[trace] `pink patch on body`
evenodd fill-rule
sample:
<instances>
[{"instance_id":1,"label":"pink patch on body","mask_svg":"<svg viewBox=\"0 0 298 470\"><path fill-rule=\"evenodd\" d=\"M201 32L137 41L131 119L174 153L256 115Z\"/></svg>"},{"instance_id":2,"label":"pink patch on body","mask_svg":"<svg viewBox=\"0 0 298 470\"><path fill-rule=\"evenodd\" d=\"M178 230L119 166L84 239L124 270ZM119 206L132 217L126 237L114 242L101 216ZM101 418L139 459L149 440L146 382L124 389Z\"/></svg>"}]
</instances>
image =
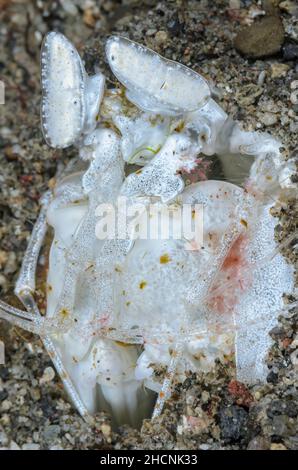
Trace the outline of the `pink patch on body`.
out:
<instances>
[{"instance_id":1,"label":"pink patch on body","mask_svg":"<svg viewBox=\"0 0 298 470\"><path fill-rule=\"evenodd\" d=\"M221 314L232 313L234 308L243 292L250 285L250 281L247 270L247 264L245 256L246 247L248 242L248 236L241 234L232 244L229 250L220 270L212 287L208 301L208 305L211 310Z\"/></svg>"},{"instance_id":2,"label":"pink patch on body","mask_svg":"<svg viewBox=\"0 0 298 470\"><path fill-rule=\"evenodd\" d=\"M208 179L208 173L210 169L211 163L212 162L205 161L201 158L197 158L194 162L194 166L192 169L188 169L183 167L179 170L182 176L186 176L189 183L195 183L200 181L204 181Z\"/></svg>"}]
</instances>

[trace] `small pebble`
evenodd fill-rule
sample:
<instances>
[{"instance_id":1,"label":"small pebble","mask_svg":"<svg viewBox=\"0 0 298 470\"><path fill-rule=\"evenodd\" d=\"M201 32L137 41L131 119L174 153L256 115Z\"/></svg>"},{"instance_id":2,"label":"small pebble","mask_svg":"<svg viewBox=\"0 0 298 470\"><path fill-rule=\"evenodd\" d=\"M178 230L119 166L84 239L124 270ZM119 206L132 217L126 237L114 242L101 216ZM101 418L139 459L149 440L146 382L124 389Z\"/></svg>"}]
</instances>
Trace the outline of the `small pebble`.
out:
<instances>
[{"instance_id":1,"label":"small pebble","mask_svg":"<svg viewBox=\"0 0 298 470\"><path fill-rule=\"evenodd\" d=\"M29 443L27 444L23 444L22 446L22 450L40 450L40 445L38 444L33 443Z\"/></svg>"},{"instance_id":2,"label":"small pebble","mask_svg":"<svg viewBox=\"0 0 298 470\"><path fill-rule=\"evenodd\" d=\"M296 1L288 0L286 0L279 3L279 8L287 13L291 15L298 16L298 5Z\"/></svg>"},{"instance_id":3,"label":"small pebble","mask_svg":"<svg viewBox=\"0 0 298 470\"><path fill-rule=\"evenodd\" d=\"M8 253L6 251L2 250L0 250L0 268L2 269L5 265L7 261L8 257Z\"/></svg>"},{"instance_id":4,"label":"small pebble","mask_svg":"<svg viewBox=\"0 0 298 470\"><path fill-rule=\"evenodd\" d=\"M172 35L179 35L183 30L184 26L182 22L180 22L179 18L175 15L167 24L168 29Z\"/></svg>"},{"instance_id":5,"label":"small pebble","mask_svg":"<svg viewBox=\"0 0 298 470\"><path fill-rule=\"evenodd\" d=\"M237 35L234 41L234 45L237 51L249 58L260 58L273 55L279 52L284 41L284 29L281 20L276 16L266 16L254 22L252 26L242 28Z\"/></svg>"},{"instance_id":6,"label":"small pebble","mask_svg":"<svg viewBox=\"0 0 298 470\"><path fill-rule=\"evenodd\" d=\"M202 403L206 403L208 402L210 398L210 394L206 391L203 391L201 397L201 399Z\"/></svg>"},{"instance_id":7,"label":"small pebble","mask_svg":"<svg viewBox=\"0 0 298 470\"><path fill-rule=\"evenodd\" d=\"M287 431L288 417L284 415L276 415L278 416L274 416L272 422L272 435L281 437L285 435L286 435Z\"/></svg>"},{"instance_id":8,"label":"small pebble","mask_svg":"<svg viewBox=\"0 0 298 470\"><path fill-rule=\"evenodd\" d=\"M14 441L11 441L10 444L9 449L12 450L21 450L19 445Z\"/></svg>"},{"instance_id":9,"label":"small pebble","mask_svg":"<svg viewBox=\"0 0 298 470\"><path fill-rule=\"evenodd\" d=\"M261 71L258 77L257 85L260 86L262 86L264 84L266 76L266 71L264 70L262 71Z\"/></svg>"},{"instance_id":10,"label":"small pebble","mask_svg":"<svg viewBox=\"0 0 298 470\"><path fill-rule=\"evenodd\" d=\"M296 367L298 366L298 349L294 351L290 356L292 364Z\"/></svg>"},{"instance_id":11,"label":"small pebble","mask_svg":"<svg viewBox=\"0 0 298 470\"><path fill-rule=\"evenodd\" d=\"M209 450L210 448L211 447L207 444L201 444L199 447L200 450Z\"/></svg>"},{"instance_id":12,"label":"small pebble","mask_svg":"<svg viewBox=\"0 0 298 470\"><path fill-rule=\"evenodd\" d=\"M284 46L282 51L284 60L289 61L296 60L298 57L298 44L294 44L290 43Z\"/></svg>"},{"instance_id":13,"label":"small pebble","mask_svg":"<svg viewBox=\"0 0 298 470\"><path fill-rule=\"evenodd\" d=\"M241 5L241 4L240 0L229 0L229 8L232 9L240 9Z\"/></svg>"},{"instance_id":14,"label":"small pebble","mask_svg":"<svg viewBox=\"0 0 298 470\"><path fill-rule=\"evenodd\" d=\"M40 391L38 388L31 388L30 390L30 394L33 400L36 401L40 400L41 396Z\"/></svg>"},{"instance_id":15,"label":"small pebble","mask_svg":"<svg viewBox=\"0 0 298 470\"><path fill-rule=\"evenodd\" d=\"M0 431L0 443L1 445L6 446L8 444L9 440L9 439L6 433L2 431Z\"/></svg>"},{"instance_id":16,"label":"small pebble","mask_svg":"<svg viewBox=\"0 0 298 470\"><path fill-rule=\"evenodd\" d=\"M271 370L267 376L267 381L268 383L277 384L278 382L278 375L272 371Z\"/></svg>"},{"instance_id":17,"label":"small pebble","mask_svg":"<svg viewBox=\"0 0 298 470\"><path fill-rule=\"evenodd\" d=\"M70 0L60 0L62 7L68 15L74 16L78 14L78 11L76 5Z\"/></svg>"},{"instance_id":18,"label":"small pebble","mask_svg":"<svg viewBox=\"0 0 298 470\"><path fill-rule=\"evenodd\" d=\"M7 390L3 389L5 390L0 391L0 402L4 401L8 396L8 394Z\"/></svg>"},{"instance_id":19,"label":"small pebble","mask_svg":"<svg viewBox=\"0 0 298 470\"><path fill-rule=\"evenodd\" d=\"M247 447L247 450L269 450L270 448L270 444L268 440L261 436L256 436L250 441Z\"/></svg>"},{"instance_id":20,"label":"small pebble","mask_svg":"<svg viewBox=\"0 0 298 470\"><path fill-rule=\"evenodd\" d=\"M43 438L46 442L51 443L58 437L61 431L61 429L59 425L47 425L49 426L45 426L43 433Z\"/></svg>"},{"instance_id":21,"label":"small pebble","mask_svg":"<svg viewBox=\"0 0 298 470\"><path fill-rule=\"evenodd\" d=\"M168 33L165 31L158 31L155 35L155 40L158 46L159 45L165 45L168 40Z\"/></svg>"},{"instance_id":22,"label":"small pebble","mask_svg":"<svg viewBox=\"0 0 298 470\"><path fill-rule=\"evenodd\" d=\"M101 430L105 438L108 439L111 437L111 426L109 426L109 425L105 423L100 426L100 430Z\"/></svg>"},{"instance_id":23,"label":"small pebble","mask_svg":"<svg viewBox=\"0 0 298 470\"><path fill-rule=\"evenodd\" d=\"M283 444L279 443L273 443L272 445L271 443L270 450L275 450L279 451L283 450L287 450L287 449Z\"/></svg>"},{"instance_id":24,"label":"small pebble","mask_svg":"<svg viewBox=\"0 0 298 470\"><path fill-rule=\"evenodd\" d=\"M155 35L156 31L156 29L151 28L146 31L146 36L151 36Z\"/></svg>"},{"instance_id":25,"label":"small pebble","mask_svg":"<svg viewBox=\"0 0 298 470\"><path fill-rule=\"evenodd\" d=\"M273 113L265 112L267 113L263 113L260 117L260 121L266 126L270 126L276 124L278 121L278 117Z\"/></svg>"},{"instance_id":26,"label":"small pebble","mask_svg":"<svg viewBox=\"0 0 298 470\"><path fill-rule=\"evenodd\" d=\"M48 367L44 369L43 376L40 378L39 383L41 385L45 383L50 382L54 379L55 375L55 372L53 368L52 367Z\"/></svg>"},{"instance_id":27,"label":"small pebble","mask_svg":"<svg viewBox=\"0 0 298 470\"><path fill-rule=\"evenodd\" d=\"M271 76L272 78L276 78L285 77L290 68L287 64L275 63L277 64L271 64Z\"/></svg>"},{"instance_id":28,"label":"small pebble","mask_svg":"<svg viewBox=\"0 0 298 470\"><path fill-rule=\"evenodd\" d=\"M219 417L219 423L221 431L221 436L225 442L236 442L243 438L247 436L248 430L247 426L248 424L248 414L242 407L236 406L231 406L229 407L224 407L220 410Z\"/></svg>"},{"instance_id":29,"label":"small pebble","mask_svg":"<svg viewBox=\"0 0 298 470\"><path fill-rule=\"evenodd\" d=\"M6 399L2 402L1 407L1 411L6 411L10 410L11 406L12 408L12 403L8 400Z\"/></svg>"}]
</instances>

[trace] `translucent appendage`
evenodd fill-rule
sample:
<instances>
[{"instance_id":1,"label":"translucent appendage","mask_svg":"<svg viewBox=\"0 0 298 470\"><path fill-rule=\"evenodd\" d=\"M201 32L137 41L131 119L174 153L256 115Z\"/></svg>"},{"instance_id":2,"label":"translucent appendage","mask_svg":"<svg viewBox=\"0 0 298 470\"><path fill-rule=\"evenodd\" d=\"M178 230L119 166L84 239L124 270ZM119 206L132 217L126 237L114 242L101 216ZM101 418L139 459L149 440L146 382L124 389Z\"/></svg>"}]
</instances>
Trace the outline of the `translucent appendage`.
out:
<instances>
[{"instance_id":1,"label":"translucent appendage","mask_svg":"<svg viewBox=\"0 0 298 470\"><path fill-rule=\"evenodd\" d=\"M181 64L163 58L158 54L147 48L125 38L112 36L108 40L106 46L106 53L109 64L114 74L124 86L128 89L129 99L140 108L146 111L168 115L177 115L198 109L207 102L210 96L210 89L205 79L195 72Z\"/></svg>"}]
</instances>

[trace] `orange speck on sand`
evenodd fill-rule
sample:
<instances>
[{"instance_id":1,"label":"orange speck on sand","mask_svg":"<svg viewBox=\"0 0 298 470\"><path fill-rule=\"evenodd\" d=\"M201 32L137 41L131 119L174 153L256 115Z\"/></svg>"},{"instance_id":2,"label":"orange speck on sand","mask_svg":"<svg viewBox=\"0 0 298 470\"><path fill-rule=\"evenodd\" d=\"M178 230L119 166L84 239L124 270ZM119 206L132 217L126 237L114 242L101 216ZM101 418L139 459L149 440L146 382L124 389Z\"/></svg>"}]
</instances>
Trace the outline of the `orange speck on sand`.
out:
<instances>
[{"instance_id":1,"label":"orange speck on sand","mask_svg":"<svg viewBox=\"0 0 298 470\"><path fill-rule=\"evenodd\" d=\"M146 287L147 283L146 281L141 281L139 285L140 290L141 289L144 289Z\"/></svg>"},{"instance_id":2,"label":"orange speck on sand","mask_svg":"<svg viewBox=\"0 0 298 470\"><path fill-rule=\"evenodd\" d=\"M253 397L247 388L244 384L236 380L231 380L228 386L228 390L230 394L238 405L243 405L241 406L249 407L250 405L253 401Z\"/></svg>"},{"instance_id":3,"label":"orange speck on sand","mask_svg":"<svg viewBox=\"0 0 298 470\"><path fill-rule=\"evenodd\" d=\"M289 347L288 346L292 343L293 340L290 338L285 338L282 342L283 349L284 347L285 349Z\"/></svg>"}]
</instances>

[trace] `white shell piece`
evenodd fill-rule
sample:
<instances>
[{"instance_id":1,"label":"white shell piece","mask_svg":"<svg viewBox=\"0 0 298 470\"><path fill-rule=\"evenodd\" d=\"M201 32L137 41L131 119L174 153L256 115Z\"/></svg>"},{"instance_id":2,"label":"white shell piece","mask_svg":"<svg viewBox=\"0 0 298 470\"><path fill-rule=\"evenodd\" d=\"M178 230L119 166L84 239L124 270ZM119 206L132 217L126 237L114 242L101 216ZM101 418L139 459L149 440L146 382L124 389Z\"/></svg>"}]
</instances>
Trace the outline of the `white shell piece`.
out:
<instances>
[{"instance_id":1,"label":"white shell piece","mask_svg":"<svg viewBox=\"0 0 298 470\"><path fill-rule=\"evenodd\" d=\"M42 75L41 79L43 96L42 98L41 117L43 134L48 145L55 148L64 148L73 144L79 137L83 129L85 119L86 107L84 93L86 76L82 62L77 51L70 41L69 41L61 33L51 32L45 37L42 48L41 57L41 67Z\"/></svg>"},{"instance_id":2,"label":"white shell piece","mask_svg":"<svg viewBox=\"0 0 298 470\"><path fill-rule=\"evenodd\" d=\"M210 97L210 90L208 84L204 78L195 72L183 65L163 58L158 54L147 48L125 38L112 36L108 40L106 46L106 53L109 64L113 72L118 79L128 90L127 97L135 104L143 110L166 115L177 115L196 110L202 107Z\"/></svg>"}]
</instances>

